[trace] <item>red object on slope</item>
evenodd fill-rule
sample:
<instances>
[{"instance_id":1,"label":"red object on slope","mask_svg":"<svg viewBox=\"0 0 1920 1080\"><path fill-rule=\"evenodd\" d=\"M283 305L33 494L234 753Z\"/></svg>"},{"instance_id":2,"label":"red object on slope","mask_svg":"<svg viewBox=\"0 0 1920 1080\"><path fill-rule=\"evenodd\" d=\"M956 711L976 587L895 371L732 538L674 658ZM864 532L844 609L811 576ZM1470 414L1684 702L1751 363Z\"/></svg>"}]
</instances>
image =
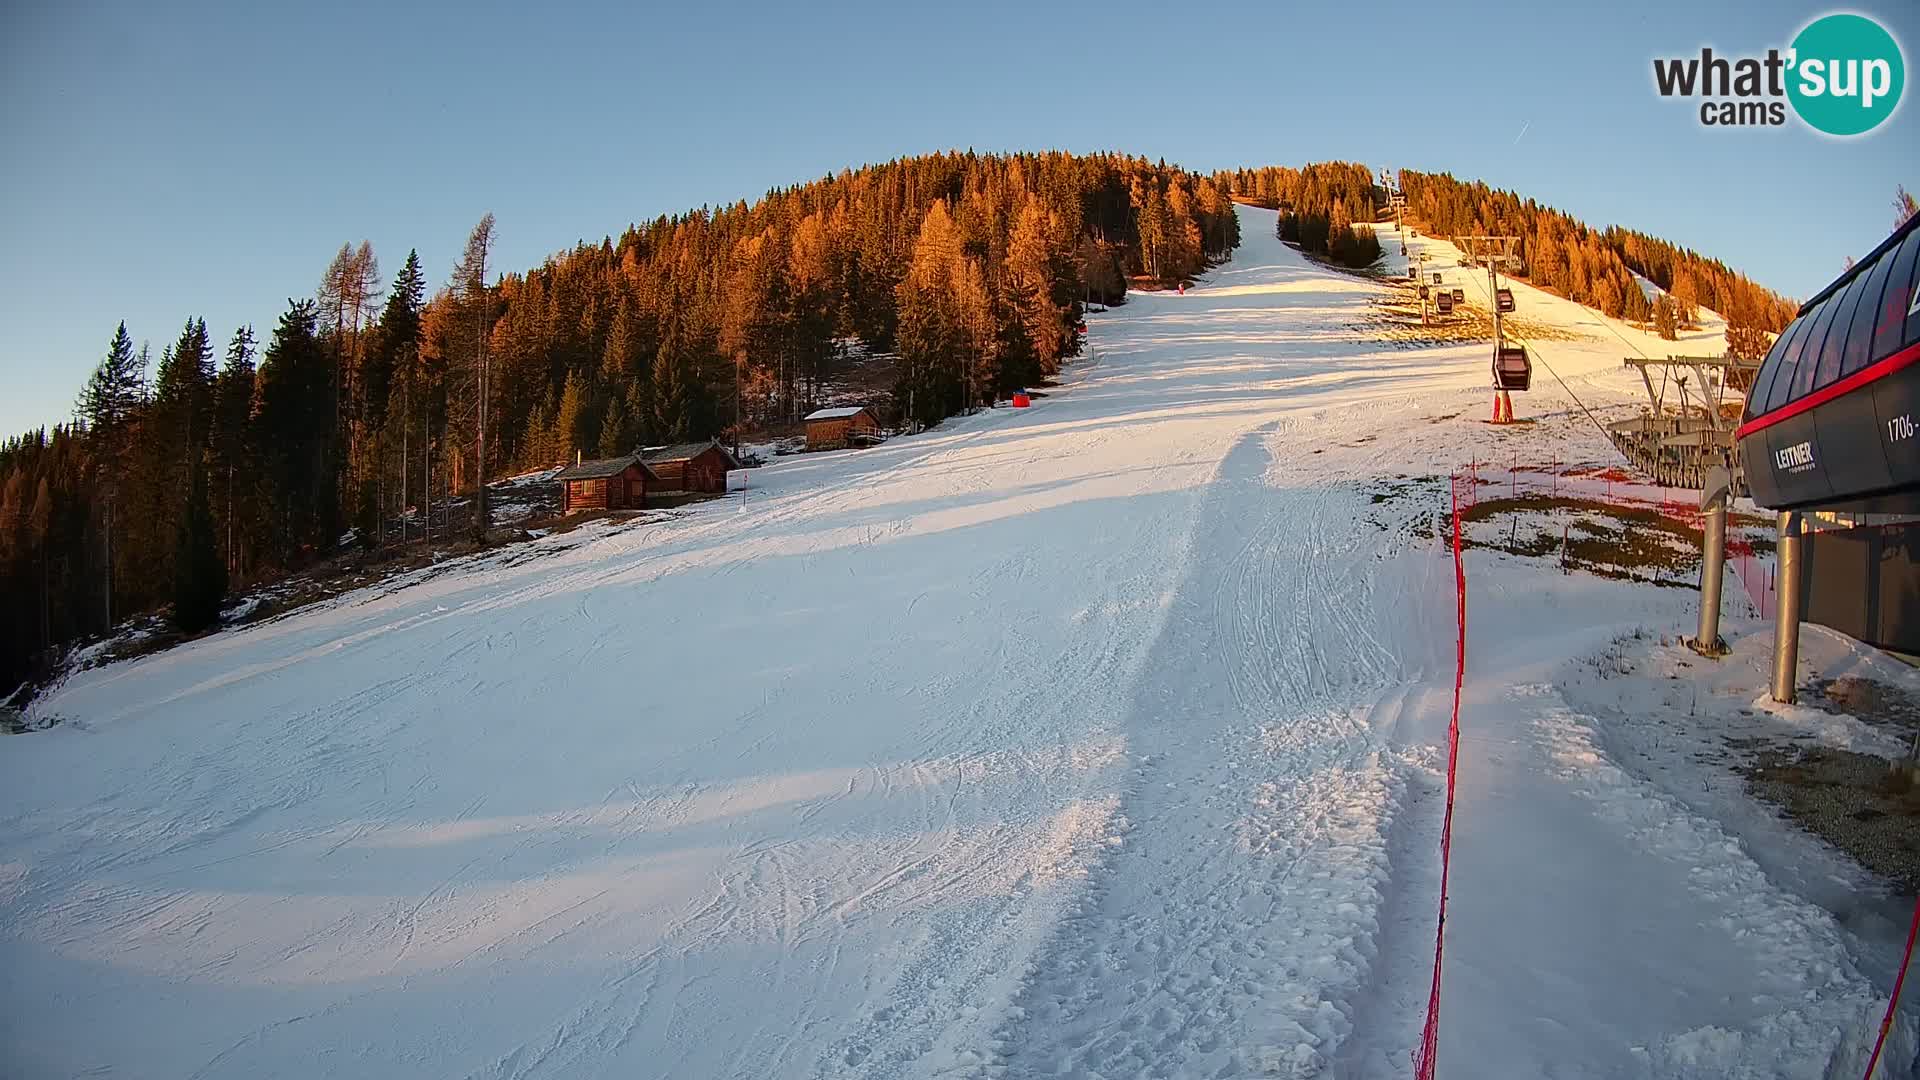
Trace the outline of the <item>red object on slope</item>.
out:
<instances>
[{"instance_id":1,"label":"red object on slope","mask_svg":"<svg viewBox=\"0 0 1920 1080\"><path fill-rule=\"evenodd\" d=\"M1876 1066L1881 1054L1899 1002L1903 985L1915 946L1916 935L1920 935L1920 901L1917 901L1900 968L1892 989L1889 1003L1864 1074L1864 1080L1872 1080Z\"/></svg>"},{"instance_id":2,"label":"red object on slope","mask_svg":"<svg viewBox=\"0 0 1920 1080\"><path fill-rule=\"evenodd\" d=\"M1446 797L1441 843L1441 870L1439 915L1436 932L1435 957L1432 981L1420 1046L1414 1052L1414 1074L1417 1080L1433 1080L1437 1063L1438 1024L1450 860L1450 846L1459 741L1459 707L1464 677L1466 598L1458 492L1458 475L1452 485L1452 550L1455 572L1456 598L1456 674L1451 718L1449 722Z\"/></svg>"},{"instance_id":3,"label":"red object on slope","mask_svg":"<svg viewBox=\"0 0 1920 1080\"><path fill-rule=\"evenodd\" d=\"M1012 397L1012 407L1017 408L1026 408L1030 406L1030 396L1023 392L1017 393Z\"/></svg>"}]
</instances>

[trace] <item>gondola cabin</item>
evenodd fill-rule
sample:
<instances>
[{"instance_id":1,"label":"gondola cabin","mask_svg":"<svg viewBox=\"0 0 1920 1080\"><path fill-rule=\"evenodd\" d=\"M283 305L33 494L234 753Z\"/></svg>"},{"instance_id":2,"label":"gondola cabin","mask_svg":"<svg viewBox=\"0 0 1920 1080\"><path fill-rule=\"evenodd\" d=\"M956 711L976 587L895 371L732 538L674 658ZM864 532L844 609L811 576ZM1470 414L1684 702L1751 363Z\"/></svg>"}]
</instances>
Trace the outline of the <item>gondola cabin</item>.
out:
<instances>
[{"instance_id":1,"label":"gondola cabin","mask_svg":"<svg viewBox=\"0 0 1920 1080\"><path fill-rule=\"evenodd\" d=\"M1452 301L1456 304L1463 304L1465 300L1464 288L1455 287L1451 293Z\"/></svg>"},{"instance_id":2,"label":"gondola cabin","mask_svg":"<svg viewBox=\"0 0 1920 1080\"><path fill-rule=\"evenodd\" d=\"M1442 282L1442 276L1440 272L1431 272L1431 284L1438 285Z\"/></svg>"},{"instance_id":3,"label":"gondola cabin","mask_svg":"<svg viewBox=\"0 0 1920 1080\"><path fill-rule=\"evenodd\" d=\"M563 515L590 510L635 510L644 508L646 492L659 481L659 477L635 454L621 457L577 462L558 473L555 478L561 485L561 508Z\"/></svg>"},{"instance_id":4,"label":"gondola cabin","mask_svg":"<svg viewBox=\"0 0 1920 1080\"><path fill-rule=\"evenodd\" d=\"M1747 488L1755 504L1775 510L1802 512L1816 527L1807 532L1801 585L1804 617L1875 646L1920 654L1920 216L1907 221L1874 250L1805 304L1773 344L1754 377L1743 422L1736 433Z\"/></svg>"},{"instance_id":5,"label":"gondola cabin","mask_svg":"<svg viewBox=\"0 0 1920 1080\"><path fill-rule=\"evenodd\" d=\"M1530 388L1531 374L1530 359L1525 348L1518 346L1502 346L1496 348L1493 361L1494 388L1505 391L1526 391Z\"/></svg>"},{"instance_id":6,"label":"gondola cabin","mask_svg":"<svg viewBox=\"0 0 1920 1080\"><path fill-rule=\"evenodd\" d=\"M1430 287L1423 283L1418 288L1418 296L1424 300L1430 297Z\"/></svg>"},{"instance_id":7,"label":"gondola cabin","mask_svg":"<svg viewBox=\"0 0 1920 1080\"><path fill-rule=\"evenodd\" d=\"M1502 313L1512 313L1516 307L1514 295L1511 289L1501 288L1496 291L1496 310Z\"/></svg>"},{"instance_id":8,"label":"gondola cabin","mask_svg":"<svg viewBox=\"0 0 1920 1080\"><path fill-rule=\"evenodd\" d=\"M1914 302L1920 282L1920 218L1915 218L1800 309L1797 318L1778 336L1756 374L1738 436L1748 486L1756 504L1781 511L1815 507L1863 512L1920 514L1920 356L1920 307Z\"/></svg>"},{"instance_id":9,"label":"gondola cabin","mask_svg":"<svg viewBox=\"0 0 1920 1080\"><path fill-rule=\"evenodd\" d=\"M1445 315L1450 314L1453 310L1453 300L1451 294L1443 291L1439 295L1437 299L1436 305L1438 313Z\"/></svg>"}]
</instances>

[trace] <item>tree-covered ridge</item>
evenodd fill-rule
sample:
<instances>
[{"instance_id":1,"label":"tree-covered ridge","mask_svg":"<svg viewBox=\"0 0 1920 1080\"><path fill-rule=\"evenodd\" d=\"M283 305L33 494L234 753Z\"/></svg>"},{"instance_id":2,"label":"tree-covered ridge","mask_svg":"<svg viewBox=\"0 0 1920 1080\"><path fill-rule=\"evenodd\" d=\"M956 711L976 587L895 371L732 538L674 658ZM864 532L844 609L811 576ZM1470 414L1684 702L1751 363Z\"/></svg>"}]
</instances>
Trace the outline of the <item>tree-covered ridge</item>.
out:
<instances>
[{"instance_id":1,"label":"tree-covered ridge","mask_svg":"<svg viewBox=\"0 0 1920 1080\"><path fill-rule=\"evenodd\" d=\"M598 245L582 245L499 283L501 315L494 333L503 396L537 403L525 431L502 427L503 460L536 464L542 440L598 447L705 437L732 424L737 365L744 423L750 426L801 415L841 360L846 341L901 353L895 405L924 423L989 399L989 395L1045 379L1078 350L1079 304L1123 299L1130 277L1165 284L1189 277L1231 249L1238 237L1229 199L1207 180L1165 165L1114 155L949 153L896 161L769 193L760 201L654 220ZM579 404L570 412L564 399L571 374Z\"/></svg>"},{"instance_id":2,"label":"tree-covered ridge","mask_svg":"<svg viewBox=\"0 0 1920 1080\"><path fill-rule=\"evenodd\" d=\"M893 399L868 403L903 422L925 424L1049 377L1080 350L1082 304L1121 302L1131 282L1171 285L1224 256L1239 240L1230 198L1214 181L1162 163L1115 155L949 153L895 160L770 193L761 200L655 219L595 244L579 244L522 273L492 266L493 219L483 220L437 293L413 254L387 288L370 244L342 245L312 298L290 301L260 354L250 327L236 331L218 364L205 322L191 318L155 366L123 324L76 402L77 422L0 443L0 685L12 683L64 643L102 630L127 613L169 605L183 631L208 626L226 586L264 582L331 552L350 524L367 545L391 542L401 521L437 520L436 533L485 514L447 512L454 493L481 492L476 477L728 433L736 414L746 429L803 415L846 360L850 342L896 358Z\"/></svg>"},{"instance_id":3,"label":"tree-covered ridge","mask_svg":"<svg viewBox=\"0 0 1920 1080\"><path fill-rule=\"evenodd\" d=\"M1445 173L1429 174L1402 169L1399 179L1407 199L1409 216L1440 237L1480 234L1506 234L1520 236L1518 276L1615 317L1651 322L1658 315L1631 275L1637 273L1673 295L1684 315L1697 305L1720 313L1728 319L1730 341L1750 348L1759 331L1778 332L1792 320L1797 305L1715 260L1644 233L1618 227L1594 229L1563 212L1480 182L1463 182Z\"/></svg>"}]
</instances>

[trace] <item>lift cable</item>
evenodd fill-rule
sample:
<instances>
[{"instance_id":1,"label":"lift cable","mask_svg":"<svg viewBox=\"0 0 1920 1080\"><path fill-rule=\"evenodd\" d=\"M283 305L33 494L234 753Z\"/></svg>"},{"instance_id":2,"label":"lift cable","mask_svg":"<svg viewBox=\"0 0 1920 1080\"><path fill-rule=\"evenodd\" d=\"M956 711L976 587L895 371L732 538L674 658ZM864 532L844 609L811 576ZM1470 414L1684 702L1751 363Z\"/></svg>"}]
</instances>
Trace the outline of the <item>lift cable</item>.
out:
<instances>
[{"instance_id":1,"label":"lift cable","mask_svg":"<svg viewBox=\"0 0 1920 1080\"><path fill-rule=\"evenodd\" d=\"M1594 415L1546 360L1536 344L1507 328L1505 335L1521 343L1550 373L1601 434L1611 442L1611 433ZM1487 288L1476 279L1474 283L1478 289L1484 292ZM1494 303L1493 298L1489 295L1489 302ZM1469 275L1470 279L1475 276Z\"/></svg>"},{"instance_id":2,"label":"lift cable","mask_svg":"<svg viewBox=\"0 0 1920 1080\"><path fill-rule=\"evenodd\" d=\"M1545 359L1538 346L1509 331L1508 336L1520 341L1554 378L1568 395L1594 425L1601 435L1611 443L1612 439L1610 431L1602 424Z\"/></svg>"}]
</instances>

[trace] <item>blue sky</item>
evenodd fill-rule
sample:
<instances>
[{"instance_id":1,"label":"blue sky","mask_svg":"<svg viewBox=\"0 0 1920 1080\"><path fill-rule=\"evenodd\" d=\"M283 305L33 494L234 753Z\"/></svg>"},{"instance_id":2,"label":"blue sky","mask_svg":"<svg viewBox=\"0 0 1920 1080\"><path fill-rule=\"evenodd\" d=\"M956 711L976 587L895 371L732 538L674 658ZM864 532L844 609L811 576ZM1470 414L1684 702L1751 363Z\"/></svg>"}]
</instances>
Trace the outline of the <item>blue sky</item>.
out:
<instances>
[{"instance_id":1,"label":"blue sky","mask_svg":"<svg viewBox=\"0 0 1920 1080\"><path fill-rule=\"evenodd\" d=\"M387 277L418 247L431 282L442 284L471 224L489 209L499 218L498 266L524 270L552 251L657 215L745 197L863 163L946 148L1126 150L1200 169L1342 158L1479 177L1568 210L1593 224L1625 223L1699 249L1789 294L1807 296L1887 233L1895 183L1920 188L1920 111L1911 100L1871 137L1840 143L1802 129L1705 130L1692 106L1653 94L1653 56L1764 52L1830 6L1787 2L1544 4L1371 4L751 4L227 4L13 0L0 8L0 433L61 420L120 318L157 353L189 316L204 316L217 340L250 322L264 339L289 296L309 295L341 242L371 240ZM1882 20L1916 61L1920 10L1905 0L1852 7Z\"/></svg>"}]
</instances>

